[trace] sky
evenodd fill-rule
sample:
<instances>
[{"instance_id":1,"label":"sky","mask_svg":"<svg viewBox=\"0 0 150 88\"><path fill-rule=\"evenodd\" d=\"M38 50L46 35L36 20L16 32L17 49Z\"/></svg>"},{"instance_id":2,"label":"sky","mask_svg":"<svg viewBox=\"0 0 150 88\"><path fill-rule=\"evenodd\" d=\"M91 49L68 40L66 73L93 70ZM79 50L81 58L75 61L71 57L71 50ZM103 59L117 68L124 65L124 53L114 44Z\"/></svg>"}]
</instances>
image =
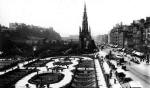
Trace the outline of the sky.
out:
<instances>
[{"instance_id":1,"label":"sky","mask_svg":"<svg viewBox=\"0 0 150 88\"><path fill-rule=\"evenodd\" d=\"M99 35L102 34L106 34L118 23L123 22L123 24L127 24L128 25L134 21L132 20L138 20L142 18L146 19L145 18L150 16L150 0L0 0L0 24L7 26L11 23L15 22L20 23L30 24L43 27L53 27L56 32L60 33L61 36L66 37L70 35L78 35L79 33L79 28L82 24L82 20L84 7L84 3L86 3L88 19L89 26L91 27L91 32L93 36Z\"/></svg>"}]
</instances>

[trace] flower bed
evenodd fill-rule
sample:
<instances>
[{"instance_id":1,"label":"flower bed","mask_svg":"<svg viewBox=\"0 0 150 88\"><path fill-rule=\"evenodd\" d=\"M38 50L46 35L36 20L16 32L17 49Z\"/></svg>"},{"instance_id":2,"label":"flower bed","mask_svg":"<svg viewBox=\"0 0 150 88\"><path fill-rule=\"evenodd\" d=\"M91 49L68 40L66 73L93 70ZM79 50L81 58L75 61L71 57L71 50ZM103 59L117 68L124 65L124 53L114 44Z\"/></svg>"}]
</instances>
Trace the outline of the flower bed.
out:
<instances>
[{"instance_id":1,"label":"flower bed","mask_svg":"<svg viewBox=\"0 0 150 88\"><path fill-rule=\"evenodd\" d=\"M0 61L0 71L3 71L11 68L12 67L17 66L17 65L19 62L19 60L4 60Z\"/></svg>"},{"instance_id":2,"label":"flower bed","mask_svg":"<svg viewBox=\"0 0 150 88\"><path fill-rule=\"evenodd\" d=\"M9 72L3 75L0 75L0 88L10 88L12 86L19 80L25 76L33 72L35 72L35 70L27 69L29 70L23 69L16 69L14 70Z\"/></svg>"},{"instance_id":3,"label":"flower bed","mask_svg":"<svg viewBox=\"0 0 150 88\"><path fill-rule=\"evenodd\" d=\"M42 73L44 74L39 74L32 77L29 81L29 83L36 84L41 84L42 82L43 85L56 83L60 81L64 78L64 74L58 73Z\"/></svg>"}]
</instances>

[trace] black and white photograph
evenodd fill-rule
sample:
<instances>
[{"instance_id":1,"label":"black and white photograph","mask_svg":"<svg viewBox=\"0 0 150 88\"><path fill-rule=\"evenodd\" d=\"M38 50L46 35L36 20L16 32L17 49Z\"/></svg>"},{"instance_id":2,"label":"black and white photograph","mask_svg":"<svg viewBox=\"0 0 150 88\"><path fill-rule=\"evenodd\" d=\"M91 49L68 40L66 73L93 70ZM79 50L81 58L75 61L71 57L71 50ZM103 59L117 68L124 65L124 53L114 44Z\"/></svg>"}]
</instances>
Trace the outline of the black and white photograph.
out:
<instances>
[{"instance_id":1,"label":"black and white photograph","mask_svg":"<svg viewBox=\"0 0 150 88\"><path fill-rule=\"evenodd\" d=\"M150 88L150 0L0 0L0 88Z\"/></svg>"}]
</instances>

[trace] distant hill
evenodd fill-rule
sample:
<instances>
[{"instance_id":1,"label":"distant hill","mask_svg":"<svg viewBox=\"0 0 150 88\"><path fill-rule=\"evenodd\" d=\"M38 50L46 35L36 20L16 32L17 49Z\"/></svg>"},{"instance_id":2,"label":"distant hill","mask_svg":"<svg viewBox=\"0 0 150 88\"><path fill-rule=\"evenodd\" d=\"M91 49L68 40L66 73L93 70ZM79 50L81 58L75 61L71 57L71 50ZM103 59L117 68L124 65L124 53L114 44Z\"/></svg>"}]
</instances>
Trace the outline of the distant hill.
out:
<instances>
[{"instance_id":1,"label":"distant hill","mask_svg":"<svg viewBox=\"0 0 150 88\"><path fill-rule=\"evenodd\" d=\"M27 52L32 51L32 48L34 44L44 44L44 42L50 42L55 40L56 41L62 40L60 34L55 31L54 31L52 27L48 28L39 27L39 26L28 25L21 23L16 23L12 25L8 28L3 28L0 25L0 48L1 48L0 50L4 51L7 54L5 55L10 55L15 53L15 54Z\"/></svg>"},{"instance_id":2,"label":"distant hill","mask_svg":"<svg viewBox=\"0 0 150 88\"><path fill-rule=\"evenodd\" d=\"M23 24L18 24L13 26L16 26L14 31L11 26L9 29L12 33L10 33L10 36L14 38L15 37L16 38L20 37L21 38L29 38L31 36L35 37L44 38L51 40L61 40L61 38L60 34L54 31L52 27L48 28L44 28L36 26Z\"/></svg>"}]
</instances>

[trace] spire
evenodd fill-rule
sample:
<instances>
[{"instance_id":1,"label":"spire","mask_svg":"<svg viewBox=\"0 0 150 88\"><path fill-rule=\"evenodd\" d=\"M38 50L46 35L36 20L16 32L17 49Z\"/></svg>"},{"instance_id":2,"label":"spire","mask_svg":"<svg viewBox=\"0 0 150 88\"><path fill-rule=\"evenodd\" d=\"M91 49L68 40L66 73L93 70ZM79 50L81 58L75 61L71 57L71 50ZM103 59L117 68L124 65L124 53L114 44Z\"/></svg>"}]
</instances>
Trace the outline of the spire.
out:
<instances>
[{"instance_id":1,"label":"spire","mask_svg":"<svg viewBox=\"0 0 150 88\"><path fill-rule=\"evenodd\" d=\"M91 36L91 28L89 26L89 33Z\"/></svg>"},{"instance_id":2,"label":"spire","mask_svg":"<svg viewBox=\"0 0 150 88\"><path fill-rule=\"evenodd\" d=\"M86 4L84 4L84 9L83 20L82 25L82 29L84 32L88 32L88 22L87 18L88 20L87 15L86 8Z\"/></svg>"},{"instance_id":3,"label":"spire","mask_svg":"<svg viewBox=\"0 0 150 88\"><path fill-rule=\"evenodd\" d=\"M87 15L86 8L86 4L84 4L84 15L85 19L87 19Z\"/></svg>"},{"instance_id":4,"label":"spire","mask_svg":"<svg viewBox=\"0 0 150 88\"><path fill-rule=\"evenodd\" d=\"M79 27L79 33L81 33L81 27Z\"/></svg>"},{"instance_id":5,"label":"spire","mask_svg":"<svg viewBox=\"0 0 150 88\"><path fill-rule=\"evenodd\" d=\"M86 4L84 2L84 12L86 12Z\"/></svg>"}]
</instances>

